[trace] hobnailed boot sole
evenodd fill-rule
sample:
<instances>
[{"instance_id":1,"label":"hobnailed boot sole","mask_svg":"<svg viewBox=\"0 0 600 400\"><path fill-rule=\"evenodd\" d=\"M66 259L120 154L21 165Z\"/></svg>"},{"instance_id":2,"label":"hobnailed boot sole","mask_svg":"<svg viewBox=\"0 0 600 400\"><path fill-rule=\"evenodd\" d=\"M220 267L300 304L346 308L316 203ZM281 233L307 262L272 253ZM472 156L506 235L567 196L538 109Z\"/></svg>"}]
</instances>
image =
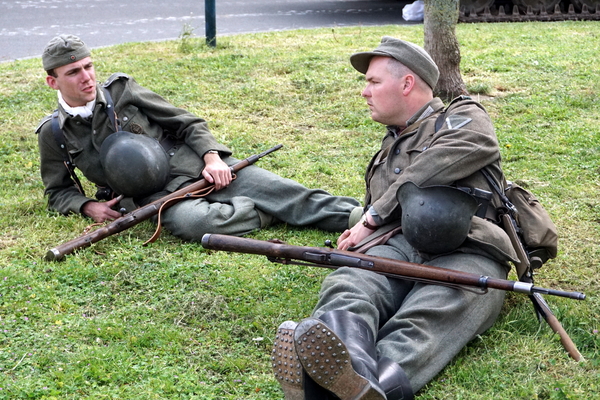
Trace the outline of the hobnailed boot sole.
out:
<instances>
[{"instance_id":1,"label":"hobnailed boot sole","mask_svg":"<svg viewBox=\"0 0 600 400\"><path fill-rule=\"evenodd\" d=\"M295 341L295 347L299 360L308 376L317 384L333 393L342 400L385 400L385 396L375 389L367 379L357 373L352 367L351 358L346 346L328 326L318 319L306 319L296 326L294 337Z\"/></svg>"},{"instance_id":2,"label":"hobnailed boot sole","mask_svg":"<svg viewBox=\"0 0 600 400\"><path fill-rule=\"evenodd\" d=\"M275 340L271 358L274 375L281 386L286 400L304 400L303 375L303 369L295 350L294 343L294 333L297 323L290 321L286 321L279 326Z\"/></svg>"}]
</instances>

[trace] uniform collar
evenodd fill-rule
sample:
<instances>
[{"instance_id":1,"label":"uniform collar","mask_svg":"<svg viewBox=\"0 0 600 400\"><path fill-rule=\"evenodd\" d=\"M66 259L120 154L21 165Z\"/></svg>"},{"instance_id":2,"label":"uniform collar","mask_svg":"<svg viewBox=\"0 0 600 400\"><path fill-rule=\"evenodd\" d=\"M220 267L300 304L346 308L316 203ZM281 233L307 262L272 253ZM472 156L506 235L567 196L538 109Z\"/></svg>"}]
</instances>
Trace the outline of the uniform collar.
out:
<instances>
[{"instance_id":1,"label":"uniform collar","mask_svg":"<svg viewBox=\"0 0 600 400\"><path fill-rule=\"evenodd\" d=\"M407 122L406 126L409 126L416 122L417 122L428 117L434 113L444 108L443 102L439 98L435 98L426 104L411 117Z\"/></svg>"},{"instance_id":2,"label":"uniform collar","mask_svg":"<svg viewBox=\"0 0 600 400\"><path fill-rule=\"evenodd\" d=\"M436 97L419 109L412 117L408 119L405 126L401 126L393 125L387 126L388 132L395 137L396 137L404 130L415 123L428 117L438 111L444 108L444 104L441 99Z\"/></svg>"},{"instance_id":3,"label":"uniform collar","mask_svg":"<svg viewBox=\"0 0 600 400\"><path fill-rule=\"evenodd\" d=\"M72 118L82 118L77 116L74 116L67 111L63 105L65 103L58 101L58 108L59 114L58 112L59 125L62 130L65 124L66 120ZM94 108L101 104L105 107L107 102L103 93L100 87L100 84L97 83L97 87L95 103Z\"/></svg>"}]
</instances>

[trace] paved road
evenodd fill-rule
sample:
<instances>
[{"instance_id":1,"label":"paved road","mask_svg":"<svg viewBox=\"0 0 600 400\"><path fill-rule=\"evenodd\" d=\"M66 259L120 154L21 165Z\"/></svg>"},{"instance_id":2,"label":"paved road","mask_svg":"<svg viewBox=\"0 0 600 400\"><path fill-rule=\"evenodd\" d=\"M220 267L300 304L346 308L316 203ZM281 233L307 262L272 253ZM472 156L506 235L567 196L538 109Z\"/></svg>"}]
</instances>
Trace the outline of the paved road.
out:
<instances>
[{"instance_id":1,"label":"paved road","mask_svg":"<svg viewBox=\"0 0 600 400\"><path fill-rule=\"evenodd\" d=\"M46 43L56 34L71 33L82 37L91 48L130 42L176 39L186 27L192 27L194 36L205 37L204 0L172 0L168 1L150 0L0 0L0 62L5 61L39 56ZM216 0L217 26L217 42L219 36L240 33L272 31L320 27L395 24L406 24L401 15L402 7L410 1L403 0Z\"/></svg>"}]
</instances>

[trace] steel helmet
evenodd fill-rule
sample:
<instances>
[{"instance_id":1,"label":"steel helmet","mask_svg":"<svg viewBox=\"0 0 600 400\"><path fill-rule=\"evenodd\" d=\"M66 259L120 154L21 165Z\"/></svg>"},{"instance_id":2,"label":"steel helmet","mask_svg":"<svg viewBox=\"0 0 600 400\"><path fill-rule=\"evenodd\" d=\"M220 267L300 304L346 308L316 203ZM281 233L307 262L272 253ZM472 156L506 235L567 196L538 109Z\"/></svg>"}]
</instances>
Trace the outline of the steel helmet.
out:
<instances>
[{"instance_id":1,"label":"steel helmet","mask_svg":"<svg viewBox=\"0 0 600 400\"><path fill-rule=\"evenodd\" d=\"M431 186L421 188L410 181L401 185L397 193L397 197L402 209L402 231L408 243L418 250L426 253L439 254L451 252L460 246L466 238L470 229L472 218L478 207L478 202L473 196L459 189L449 186Z\"/></svg>"},{"instance_id":2,"label":"steel helmet","mask_svg":"<svg viewBox=\"0 0 600 400\"><path fill-rule=\"evenodd\" d=\"M115 193L137 198L146 196L159 191L163 189L168 181L170 170L168 155L157 140L148 136L124 131L119 131L110 135L102 144L100 151L100 159L108 184Z\"/></svg>"}]
</instances>

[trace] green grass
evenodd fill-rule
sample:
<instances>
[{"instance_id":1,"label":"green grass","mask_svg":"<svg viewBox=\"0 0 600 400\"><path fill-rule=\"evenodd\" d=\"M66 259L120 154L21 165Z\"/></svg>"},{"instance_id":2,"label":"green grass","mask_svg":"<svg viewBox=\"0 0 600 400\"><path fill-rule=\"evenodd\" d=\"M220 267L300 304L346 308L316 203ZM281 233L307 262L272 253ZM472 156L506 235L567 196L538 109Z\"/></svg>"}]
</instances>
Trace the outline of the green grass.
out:
<instances>
[{"instance_id":1,"label":"green grass","mask_svg":"<svg viewBox=\"0 0 600 400\"><path fill-rule=\"evenodd\" d=\"M47 250L79 235L90 222L77 216L64 217L47 211L39 171L35 129L39 120L55 108L56 93L45 86L40 59L0 63L0 399L282 399L282 394L270 371L269 355L276 326L284 320L309 316L326 270L274 264L259 256L206 251L197 243L183 243L166 232L153 245L141 247L154 228L146 222L55 263L41 260ZM539 286L586 292L586 302L547 297L548 302L586 359L582 364L571 360L547 325L538 325L526 296L509 292L501 317L492 329L476 339L416 397L420 399L600 399L599 281L597 267L600 256L600 74L597 63L600 52L600 30L597 22L563 22L559 23L459 24L457 33L461 47L463 76L472 93L478 93L495 122L507 176L532 190L544 204L560 229L560 255L545 266L536 279ZM185 37L185 41L120 45L93 51L99 80L118 70L133 75L139 83L207 119L215 136L242 158L282 142L284 148L259 162L261 166L310 186L361 199L363 195L363 171L382 136L382 127L371 121L361 93L365 79L348 65L349 54L373 48L385 34L423 43L422 25L311 30L221 37L217 49L205 47L202 38ZM279 238L292 244L320 246L336 236L320 231L279 225L250 235L260 239Z\"/></svg>"}]
</instances>

